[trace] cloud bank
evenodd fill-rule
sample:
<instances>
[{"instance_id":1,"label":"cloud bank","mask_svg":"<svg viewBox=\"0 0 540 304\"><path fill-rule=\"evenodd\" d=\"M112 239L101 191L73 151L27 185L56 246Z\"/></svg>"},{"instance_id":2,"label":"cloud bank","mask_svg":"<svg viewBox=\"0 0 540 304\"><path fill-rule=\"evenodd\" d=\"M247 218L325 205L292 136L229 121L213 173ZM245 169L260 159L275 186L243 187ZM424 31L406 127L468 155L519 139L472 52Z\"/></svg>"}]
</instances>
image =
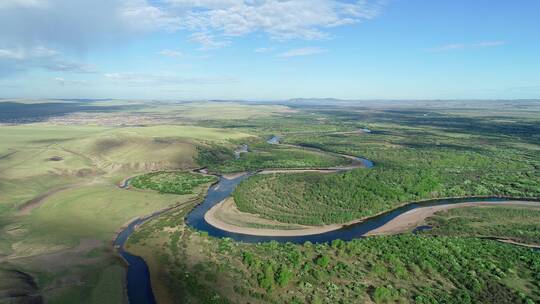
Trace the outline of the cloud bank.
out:
<instances>
[{"instance_id":1,"label":"cloud bank","mask_svg":"<svg viewBox=\"0 0 540 304\"><path fill-rule=\"evenodd\" d=\"M276 40L303 39L309 40L329 38L328 29L335 27L356 23L376 17L379 13L382 5L380 1L356 0L180 0L1 0L0 5L0 48L45 45L49 47L68 47L84 49L103 41L113 42L121 38L139 35L143 32L158 31L185 31L190 33L190 40L200 44L207 49L223 47L230 43L230 38L258 32L263 33Z\"/></svg>"},{"instance_id":2,"label":"cloud bank","mask_svg":"<svg viewBox=\"0 0 540 304\"><path fill-rule=\"evenodd\" d=\"M332 28L359 23L377 17L382 9L384 0L0 0L0 77L6 77L16 73L38 69L57 72L55 81L63 85L74 83L63 73L107 73L92 65L77 60L96 48L113 48L132 39L142 39L146 35L157 32L184 33L185 40L194 44L202 51L214 50L230 46L239 37L256 34L277 41L330 39ZM154 75L146 76L109 73L107 79L132 84L143 84L154 83L158 80L168 83L183 83L202 84L232 81L227 77L176 78L169 75ZM311 55L327 51L320 48L307 47L287 51L277 56L292 57ZM186 57L181 51L163 49L158 55L175 58ZM259 48L257 52L270 52L273 48Z\"/></svg>"}]
</instances>

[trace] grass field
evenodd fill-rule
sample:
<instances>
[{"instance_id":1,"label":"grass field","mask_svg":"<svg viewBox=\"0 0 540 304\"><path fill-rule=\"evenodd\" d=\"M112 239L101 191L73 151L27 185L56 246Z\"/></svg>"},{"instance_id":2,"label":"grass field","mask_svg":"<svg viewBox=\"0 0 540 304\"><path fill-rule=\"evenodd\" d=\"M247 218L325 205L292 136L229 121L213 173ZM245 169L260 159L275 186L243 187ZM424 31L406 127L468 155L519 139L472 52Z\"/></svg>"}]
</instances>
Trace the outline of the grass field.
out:
<instances>
[{"instance_id":1,"label":"grass field","mask_svg":"<svg viewBox=\"0 0 540 304\"><path fill-rule=\"evenodd\" d=\"M165 207L192 200L199 195L209 180L190 183L192 189L185 195L169 195L151 191L118 189L116 183L129 176L155 170L187 169L196 167L197 146L212 144L228 145L230 141L245 139L250 135L237 131L186 125L171 125L124 127L101 127L89 125L56 125L44 122L0 126L0 268L2 272L0 284L8 290L14 289L29 290L30 295L39 294L49 303L119 303L124 301L123 282L124 268L111 250L110 241L121 226L136 217L148 214ZM31 278L35 285L28 283Z\"/></svg>"},{"instance_id":2,"label":"grass field","mask_svg":"<svg viewBox=\"0 0 540 304\"><path fill-rule=\"evenodd\" d=\"M226 120L249 119L267 117L282 113L288 113L292 110L285 106L275 105L248 105L235 102L222 102L218 103L206 102L194 102L192 103L187 103L178 108L171 107L179 117L186 119L205 120L210 120L218 118L220 120ZM167 110L165 108L161 110Z\"/></svg>"},{"instance_id":3,"label":"grass field","mask_svg":"<svg viewBox=\"0 0 540 304\"><path fill-rule=\"evenodd\" d=\"M13 179L50 173L55 173L59 175L71 175L95 173L101 169L105 174L119 168L135 170L150 167L157 168L161 167L178 168L193 167L198 141L222 143L247 137L250 135L239 132L191 126L168 126L113 128L69 126L24 125L22 126L3 126L0 136L0 169L6 177Z\"/></svg>"},{"instance_id":4,"label":"grass field","mask_svg":"<svg viewBox=\"0 0 540 304\"><path fill-rule=\"evenodd\" d=\"M122 190L106 184L69 189L51 196L42 206L32 211L29 215L17 220L13 219L1 228L7 234L2 241L6 250L3 254L8 256L8 263L29 271L36 279L37 284L42 287L62 285L68 294L75 292L70 287L80 290L94 290L95 295L103 293L95 288L111 288L121 286L121 282L113 284L95 284L101 280L113 280L110 276L100 273L115 271L115 278L122 278L122 269L110 255L109 242L117 229L135 217L153 212L158 209L191 199L193 195L181 196L160 195L152 192L142 192ZM50 298L63 297L55 290L53 294L43 294ZM78 279L65 282L65 274ZM73 301L73 294L65 296ZM84 292L77 299L84 299ZM118 265L117 269L110 266Z\"/></svg>"}]
</instances>

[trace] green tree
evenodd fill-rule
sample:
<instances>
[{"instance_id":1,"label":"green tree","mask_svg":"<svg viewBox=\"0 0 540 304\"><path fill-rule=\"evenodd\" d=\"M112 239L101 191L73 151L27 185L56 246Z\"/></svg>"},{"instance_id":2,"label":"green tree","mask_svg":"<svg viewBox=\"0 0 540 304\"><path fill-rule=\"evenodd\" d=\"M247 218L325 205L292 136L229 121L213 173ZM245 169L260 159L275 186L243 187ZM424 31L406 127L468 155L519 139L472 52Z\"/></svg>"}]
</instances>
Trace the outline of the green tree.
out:
<instances>
[{"instance_id":1,"label":"green tree","mask_svg":"<svg viewBox=\"0 0 540 304\"><path fill-rule=\"evenodd\" d=\"M316 263L319 267L320 266L324 268L327 267L330 261L330 259L329 257L325 255L321 255L316 259Z\"/></svg>"},{"instance_id":2,"label":"green tree","mask_svg":"<svg viewBox=\"0 0 540 304\"><path fill-rule=\"evenodd\" d=\"M260 287L261 287L267 290L271 290L274 284L274 272L273 268L271 264L269 264L264 267L264 272L260 275L259 282Z\"/></svg>"},{"instance_id":3,"label":"green tree","mask_svg":"<svg viewBox=\"0 0 540 304\"><path fill-rule=\"evenodd\" d=\"M280 287L283 287L287 285L291 278L292 278L293 274L287 267L286 265L281 265L278 271L277 276L277 282Z\"/></svg>"},{"instance_id":4,"label":"green tree","mask_svg":"<svg viewBox=\"0 0 540 304\"><path fill-rule=\"evenodd\" d=\"M383 287L385 286L381 287L377 287L374 292L373 296L376 303L387 303L393 301L395 297L393 288L389 287Z\"/></svg>"}]
</instances>

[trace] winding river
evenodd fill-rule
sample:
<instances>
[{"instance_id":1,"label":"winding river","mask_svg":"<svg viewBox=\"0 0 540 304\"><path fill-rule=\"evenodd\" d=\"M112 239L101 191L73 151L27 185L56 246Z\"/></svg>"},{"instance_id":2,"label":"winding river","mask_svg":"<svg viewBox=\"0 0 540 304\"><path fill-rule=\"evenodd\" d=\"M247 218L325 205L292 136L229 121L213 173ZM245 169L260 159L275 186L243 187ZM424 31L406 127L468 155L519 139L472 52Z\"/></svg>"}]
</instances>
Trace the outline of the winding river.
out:
<instances>
[{"instance_id":1,"label":"winding river","mask_svg":"<svg viewBox=\"0 0 540 304\"><path fill-rule=\"evenodd\" d=\"M117 248L118 252L127 264L126 286L128 298L130 304L152 304L156 303L150 280L150 275L148 267L144 260L141 257L133 255L124 250L124 246L128 238L135 230L136 226L142 224L146 219L138 219L133 221L119 233L114 241L114 247Z\"/></svg>"},{"instance_id":2,"label":"winding river","mask_svg":"<svg viewBox=\"0 0 540 304\"><path fill-rule=\"evenodd\" d=\"M190 212L186 219L187 225L198 230L205 231L211 236L222 238L226 237L241 242L255 243L272 241L283 242L290 242L300 244L308 241L314 243L330 242L336 239L340 239L346 241L363 237L371 231L376 229L384 225L405 212L424 207L448 205L462 203L488 202L494 204L512 201L508 199L492 197L482 198L467 198L445 199L429 200L405 205L357 223L346 226L335 230L317 234L298 236L262 236L234 233L217 228L209 224L204 217L205 213L214 206L229 196L240 182L250 176L246 174L232 179L228 179L221 177L218 183L209 189L208 194L204 201Z\"/></svg>"},{"instance_id":3,"label":"winding river","mask_svg":"<svg viewBox=\"0 0 540 304\"><path fill-rule=\"evenodd\" d=\"M237 185L256 173L248 173L230 178L219 176L219 181L210 188L203 202L195 207L186 217L187 225L198 230L207 232L211 237L228 238L241 242L255 243L272 241L283 242L289 242L300 244L308 241L314 243L330 242L336 239L340 239L346 241L363 237L371 231L381 227L402 214L415 209L425 207L451 205L461 203L504 203L512 200L494 197L480 198L438 199L408 204L357 223L342 227L338 229L318 234L298 236L261 236L229 232L210 225L205 219L205 214L213 207L231 195ZM161 210L147 217L135 220L119 233L113 244L119 253L128 263L127 280L127 291L130 304L155 303L155 299L152 291L148 267L142 258L132 255L124 250L125 243L136 227L148 220L160 215L169 210ZM346 167L342 169L336 168L330 169L336 172L349 170L353 168L364 167L369 168L374 166L373 162L362 158L355 158L360 162L360 166ZM267 141L271 144L279 144L280 137L275 136ZM127 188L130 179L126 179L120 187ZM416 227L415 232L429 228L424 226ZM344 157L351 158L351 156L343 155ZM303 170L294 170L295 173Z\"/></svg>"}]
</instances>

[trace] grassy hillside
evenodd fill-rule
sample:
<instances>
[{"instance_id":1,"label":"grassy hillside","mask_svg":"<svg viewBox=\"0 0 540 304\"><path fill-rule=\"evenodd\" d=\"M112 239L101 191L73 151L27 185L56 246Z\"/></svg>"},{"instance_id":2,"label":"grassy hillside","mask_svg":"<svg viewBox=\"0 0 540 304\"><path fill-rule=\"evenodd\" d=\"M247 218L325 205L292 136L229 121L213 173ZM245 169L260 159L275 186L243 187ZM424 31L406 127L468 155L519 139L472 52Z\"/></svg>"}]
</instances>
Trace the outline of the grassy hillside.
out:
<instances>
[{"instance_id":1,"label":"grassy hillside","mask_svg":"<svg viewBox=\"0 0 540 304\"><path fill-rule=\"evenodd\" d=\"M114 256L109 243L118 229L133 218L149 214L162 208L192 200L200 195L210 180L197 181L186 195L166 195L152 191L124 190L117 188L116 183L128 176L153 170L195 168L196 146L211 144L230 145L229 141L245 138L250 135L241 132L193 126L165 125L144 127L104 127L77 125L55 125L47 123L35 123L4 126L0 126L0 246L2 276L0 284L10 281L5 290L28 290L26 280L8 279L20 271L33 281L38 291L32 291L32 295L41 296L49 303L121 303L124 299L123 284L124 268Z\"/></svg>"}]
</instances>

